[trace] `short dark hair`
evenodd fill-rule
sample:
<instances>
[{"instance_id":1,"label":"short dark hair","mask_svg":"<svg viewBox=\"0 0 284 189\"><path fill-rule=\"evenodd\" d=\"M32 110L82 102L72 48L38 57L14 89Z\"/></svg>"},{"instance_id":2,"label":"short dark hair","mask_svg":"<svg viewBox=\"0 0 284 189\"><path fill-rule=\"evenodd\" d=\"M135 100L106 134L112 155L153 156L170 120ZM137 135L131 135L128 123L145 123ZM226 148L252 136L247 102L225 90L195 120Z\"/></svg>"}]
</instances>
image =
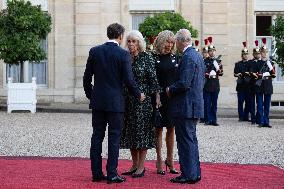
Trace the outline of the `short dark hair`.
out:
<instances>
[{"instance_id":1,"label":"short dark hair","mask_svg":"<svg viewBox=\"0 0 284 189\"><path fill-rule=\"evenodd\" d=\"M125 30L125 28L121 25L117 23L114 23L110 25L107 28L107 37L110 39L117 39L119 36L124 34Z\"/></svg>"}]
</instances>

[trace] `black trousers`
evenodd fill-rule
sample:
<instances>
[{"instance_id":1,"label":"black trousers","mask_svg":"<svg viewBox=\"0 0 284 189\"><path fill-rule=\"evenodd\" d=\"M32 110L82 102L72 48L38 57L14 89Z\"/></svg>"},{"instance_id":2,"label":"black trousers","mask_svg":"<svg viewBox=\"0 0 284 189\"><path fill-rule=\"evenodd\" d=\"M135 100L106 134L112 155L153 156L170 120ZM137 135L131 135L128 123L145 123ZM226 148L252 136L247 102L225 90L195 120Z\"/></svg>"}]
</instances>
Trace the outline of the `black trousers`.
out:
<instances>
[{"instance_id":1,"label":"black trousers","mask_svg":"<svg viewBox=\"0 0 284 189\"><path fill-rule=\"evenodd\" d=\"M115 112L99 111L93 110L92 115L92 120L93 132L91 140L90 156L91 160L91 168L93 177L99 177L103 174L102 167L102 143L104 139L107 125L108 123L108 156L106 168L107 172L107 177L109 179L117 175L117 171L119 152L119 147L122 127L123 125L123 112Z\"/></svg>"}]
</instances>

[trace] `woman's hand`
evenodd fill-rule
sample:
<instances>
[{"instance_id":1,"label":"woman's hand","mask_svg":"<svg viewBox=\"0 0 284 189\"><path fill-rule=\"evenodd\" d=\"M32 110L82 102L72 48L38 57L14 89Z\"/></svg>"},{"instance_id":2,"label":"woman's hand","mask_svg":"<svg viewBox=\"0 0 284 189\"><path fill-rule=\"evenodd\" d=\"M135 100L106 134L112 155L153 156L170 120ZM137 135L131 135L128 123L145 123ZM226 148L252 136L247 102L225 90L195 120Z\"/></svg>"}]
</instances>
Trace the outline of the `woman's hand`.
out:
<instances>
[{"instance_id":1,"label":"woman's hand","mask_svg":"<svg viewBox=\"0 0 284 189\"><path fill-rule=\"evenodd\" d=\"M162 106L160 99L160 94L158 93L156 93L156 108L158 108Z\"/></svg>"}]
</instances>

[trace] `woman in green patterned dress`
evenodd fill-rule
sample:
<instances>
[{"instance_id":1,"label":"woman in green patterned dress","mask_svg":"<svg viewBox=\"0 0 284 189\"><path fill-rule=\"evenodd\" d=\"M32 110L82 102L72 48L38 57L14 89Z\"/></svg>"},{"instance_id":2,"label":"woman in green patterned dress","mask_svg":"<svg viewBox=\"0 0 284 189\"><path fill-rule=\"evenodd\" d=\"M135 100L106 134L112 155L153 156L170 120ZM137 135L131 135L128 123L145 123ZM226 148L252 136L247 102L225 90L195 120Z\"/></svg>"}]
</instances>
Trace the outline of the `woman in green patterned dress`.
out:
<instances>
[{"instance_id":1,"label":"woman in green patterned dress","mask_svg":"<svg viewBox=\"0 0 284 189\"><path fill-rule=\"evenodd\" d=\"M125 125L122 131L121 141L120 148L125 149L130 149L132 158L132 167L126 172L122 173L122 175L132 175L133 178L142 177L144 176L145 170L144 164L147 152L148 149L155 148L155 130L152 119L152 113L153 111L151 103L151 95L156 93L156 103L160 104L159 87L156 75L155 64L153 56L149 53L145 52L146 44L141 33L136 30L132 30L128 35L126 39L127 41L127 48L131 54L132 60L132 68L134 75L136 81L138 85L140 90L145 94L146 98L142 103L130 95L126 93Z\"/></svg>"}]
</instances>

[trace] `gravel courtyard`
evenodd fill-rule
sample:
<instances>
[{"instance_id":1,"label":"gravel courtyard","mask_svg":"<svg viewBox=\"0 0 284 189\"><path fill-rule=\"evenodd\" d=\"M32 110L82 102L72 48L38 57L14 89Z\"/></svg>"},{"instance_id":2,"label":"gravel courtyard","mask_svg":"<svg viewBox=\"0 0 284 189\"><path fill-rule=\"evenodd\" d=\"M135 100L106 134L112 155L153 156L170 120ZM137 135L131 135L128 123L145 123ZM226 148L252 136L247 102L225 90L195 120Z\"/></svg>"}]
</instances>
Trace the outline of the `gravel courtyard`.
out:
<instances>
[{"instance_id":1,"label":"gravel courtyard","mask_svg":"<svg viewBox=\"0 0 284 189\"><path fill-rule=\"evenodd\" d=\"M26 113L16 113L8 114L5 112L0 112L0 156L33 156L56 157L89 157L90 138L92 130L91 123L91 113L38 113L34 114ZM197 126L200 154L200 160L203 162L224 162L247 164L272 164L284 169L284 119L274 119L270 121L274 128L259 128L246 122L239 122L234 118L219 118L220 127L208 126L201 124ZM120 158L125 159L130 159L130 154L128 150L120 150ZM147 159L156 159L155 150L153 149L148 151ZM103 156L107 158L107 137L104 141ZM177 150L175 146L174 158L178 160ZM164 143L163 153L166 154Z\"/></svg>"}]
</instances>

